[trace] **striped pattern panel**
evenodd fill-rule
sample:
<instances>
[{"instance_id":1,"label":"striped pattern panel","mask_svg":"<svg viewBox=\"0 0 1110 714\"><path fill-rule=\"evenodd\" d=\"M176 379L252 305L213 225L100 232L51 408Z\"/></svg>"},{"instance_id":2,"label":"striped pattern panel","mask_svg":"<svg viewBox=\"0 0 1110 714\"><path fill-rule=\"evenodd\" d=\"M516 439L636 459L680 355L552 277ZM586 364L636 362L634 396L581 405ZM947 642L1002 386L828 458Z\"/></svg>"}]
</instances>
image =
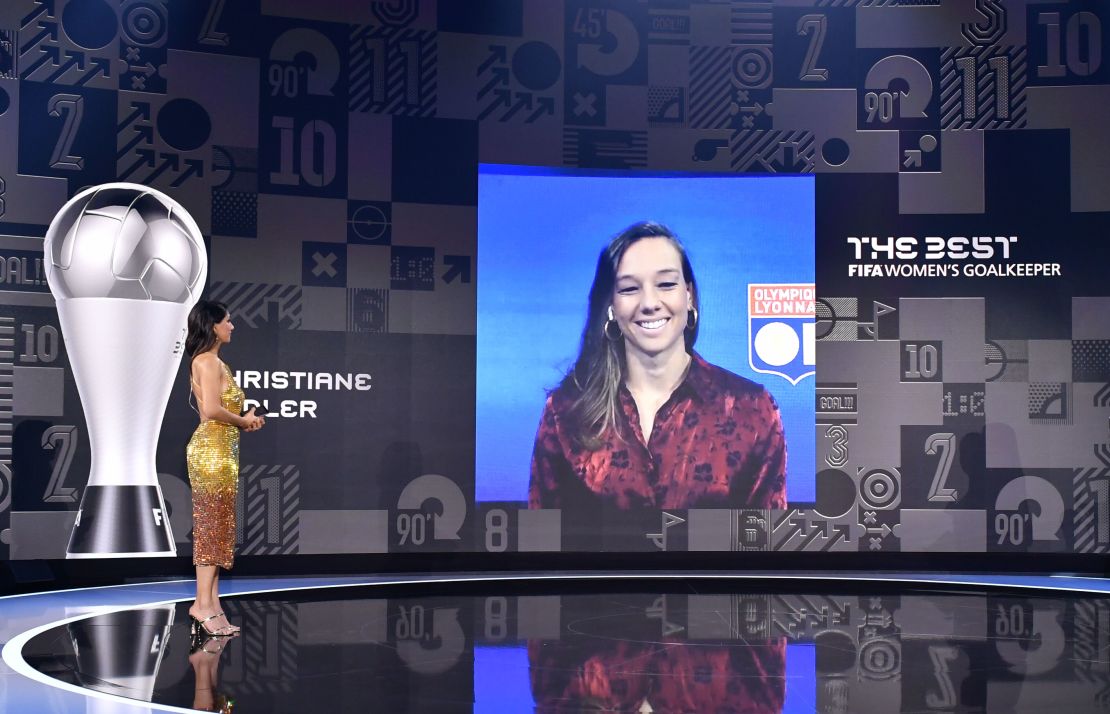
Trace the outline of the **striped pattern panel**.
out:
<instances>
[{"instance_id":1,"label":"striped pattern panel","mask_svg":"<svg viewBox=\"0 0 1110 714\"><path fill-rule=\"evenodd\" d=\"M351 30L349 48L349 110L393 115L427 117L434 116L437 93L437 34L433 32L393 27L373 27L364 25Z\"/></svg>"},{"instance_id":2,"label":"striped pattern panel","mask_svg":"<svg viewBox=\"0 0 1110 714\"><path fill-rule=\"evenodd\" d=\"M857 550L857 539L853 536L850 524L841 519L829 519L812 509L791 508L786 510L772 512L773 519L771 531L771 551L828 551ZM893 549L880 543L880 547L884 550Z\"/></svg>"},{"instance_id":3,"label":"striped pattern panel","mask_svg":"<svg viewBox=\"0 0 1110 714\"><path fill-rule=\"evenodd\" d=\"M731 49L726 47L690 47L690 102L689 125L694 128L722 129L729 127L732 119L732 90L730 77L732 53Z\"/></svg>"},{"instance_id":4,"label":"striped pattern panel","mask_svg":"<svg viewBox=\"0 0 1110 714\"><path fill-rule=\"evenodd\" d=\"M792 131L741 130L736 132L730 140L731 166L734 172L794 173L812 173L814 169L814 152L815 144L812 132Z\"/></svg>"},{"instance_id":5,"label":"striped pattern panel","mask_svg":"<svg viewBox=\"0 0 1110 714\"><path fill-rule=\"evenodd\" d=\"M772 4L771 0L741 0L732 3L730 23L731 39L734 44L759 45L771 45L773 40L773 27Z\"/></svg>"},{"instance_id":6,"label":"striped pattern panel","mask_svg":"<svg viewBox=\"0 0 1110 714\"><path fill-rule=\"evenodd\" d=\"M296 604L276 602L253 602L249 608L239 610L238 604L229 598L223 605L231 621L252 635L237 639L242 648L241 662L229 662L220 671L220 683L238 696L291 691L293 682L298 678L298 612Z\"/></svg>"},{"instance_id":7,"label":"striped pattern panel","mask_svg":"<svg viewBox=\"0 0 1110 714\"><path fill-rule=\"evenodd\" d=\"M785 637L790 641L808 642L824 632L843 628L849 625L856 614L862 612L862 604L859 598L850 596L834 596L814 594L800 595L773 595L765 614L754 619L754 623L769 620L769 628L763 632L765 638ZM749 604L743 613L746 619L753 613ZM750 635L760 634L759 630L751 631L752 625L748 625Z\"/></svg>"},{"instance_id":8,"label":"striped pattern panel","mask_svg":"<svg viewBox=\"0 0 1110 714\"><path fill-rule=\"evenodd\" d=\"M389 302L389 289L354 288L347 290L347 332L360 332L383 333L388 332Z\"/></svg>"},{"instance_id":9,"label":"striped pattern panel","mask_svg":"<svg viewBox=\"0 0 1110 714\"><path fill-rule=\"evenodd\" d=\"M816 0L815 7L887 7L910 6L926 6L933 7L940 6L941 0Z\"/></svg>"},{"instance_id":10,"label":"striped pattern panel","mask_svg":"<svg viewBox=\"0 0 1110 714\"><path fill-rule=\"evenodd\" d=\"M298 467L290 465L250 465L241 469L242 483L238 496L237 539L240 555L261 555L294 554L298 553L299 531L300 471Z\"/></svg>"},{"instance_id":11,"label":"striped pattern panel","mask_svg":"<svg viewBox=\"0 0 1110 714\"><path fill-rule=\"evenodd\" d=\"M300 286L290 285L224 282L212 282L210 291L211 299L226 304L237 321L252 327L258 327L264 325L274 325L286 329L297 329L301 328L302 302L302 291Z\"/></svg>"},{"instance_id":12,"label":"striped pattern panel","mask_svg":"<svg viewBox=\"0 0 1110 714\"><path fill-rule=\"evenodd\" d=\"M1073 475L1073 497L1074 551L1078 553L1110 553L1110 493L1110 469L1089 468L1074 470Z\"/></svg>"},{"instance_id":13,"label":"striped pattern panel","mask_svg":"<svg viewBox=\"0 0 1110 714\"><path fill-rule=\"evenodd\" d=\"M1089 663L1097 661L1099 655L1098 646L1098 621L1100 612L1107 613L1106 608L1097 608L1095 600L1080 599L1075 602L1073 620L1075 629L1073 642L1074 652L1074 660L1079 668L1083 668L1081 663Z\"/></svg>"},{"instance_id":14,"label":"striped pattern panel","mask_svg":"<svg viewBox=\"0 0 1110 714\"><path fill-rule=\"evenodd\" d=\"M941 80L940 111L942 128L946 130L959 129L1005 129L1026 127L1027 121L1026 101L1027 51L1025 47L974 47L946 48L941 55ZM974 84L965 83L965 75L974 68ZM1001 96L1003 104L999 106Z\"/></svg>"},{"instance_id":15,"label":"striped pattern panel","mask_svg":"<svg viewBox=\"0 0 1110 714\"><path fill-rule=\"evenodd\" d=\"M566 165L587 168L611 168L615 169L638 168L646 168L648 161L647 151L648 140L646 131L627 131L591 129L564 128L563 158Z\"/></svg>"}]
</instances>

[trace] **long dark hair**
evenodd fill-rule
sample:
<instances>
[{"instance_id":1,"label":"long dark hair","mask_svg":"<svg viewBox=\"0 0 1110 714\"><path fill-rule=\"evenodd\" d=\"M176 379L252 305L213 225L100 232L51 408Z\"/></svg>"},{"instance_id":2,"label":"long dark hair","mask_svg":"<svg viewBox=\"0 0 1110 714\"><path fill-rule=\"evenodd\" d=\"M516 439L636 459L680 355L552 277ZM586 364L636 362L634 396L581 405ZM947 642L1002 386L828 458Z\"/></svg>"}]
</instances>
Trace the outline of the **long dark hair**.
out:
<instances>
[{"instance_id":1,"label":"long dark hair","mask_svg":"<svg viewBox=\"0 0 1110 714\"><path fill-rule=\"evenodd\" d=\"M644 238L663 238L669 241L679 253L684 280L692 293L692 309L698 310L698 297L693 270L686 251L676 235L664 224L648 221L633 224L614 237L600 253L589 295L587 316L578 356L573 366L562 381L561 388L573 395L565 420L571 441L577 446L591 451L601 447L601 435L610 427L618 426L619 390L625 376L625 347L623 338L612 339L607 332L608 310L612 303L618 265L629 246ZM699 332L697 319L684 332L686 351L691 353Z\"/></svg>"},{"instance_id":2,"label":"long dark hair","mask_svg":"<svg viewBox=\"0 0 1110 714\"><path fill-rule=\"evenodd\" d=\"M187 326L188 326L185 348L190 360L207 351L216 343L217 337L212 328L222 321L228 314L228 309L226 305L218 301L199 300L189 313Z\"/></svg>"}]
</instances>

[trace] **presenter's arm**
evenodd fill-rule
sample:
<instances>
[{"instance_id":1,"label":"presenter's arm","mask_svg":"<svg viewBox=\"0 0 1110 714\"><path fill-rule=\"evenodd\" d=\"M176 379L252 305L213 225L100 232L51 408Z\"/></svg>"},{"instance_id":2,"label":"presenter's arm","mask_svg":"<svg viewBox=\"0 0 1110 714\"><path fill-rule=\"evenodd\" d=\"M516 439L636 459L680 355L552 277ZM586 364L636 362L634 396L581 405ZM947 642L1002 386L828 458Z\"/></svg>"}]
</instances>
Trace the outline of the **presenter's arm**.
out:
<instances>
[{"instance_id":1,"label":"presenter's arm","mask_svg":"<svg viewBox=\"0 0 1110 714\"><path fill-rule=\"evenodd\" d=\"M547 400L534 443L530 474L528 505L529 509L544 509L561 508L562 501L559 485L561 471L569 470L569 465L563 452L556 416L550 396Z\"/></svg>"},{"instance_id":2,"label":"presenter's arm","mask_svg":"<svg viewBox=\"0 0 1110 714\"><path fill-rule=\"evenodd\" d=\"M194 379L198 386L198 411L203 420L214 420L229 424L245 430L252 430L260 418L255 416L253 408L244 415L236 415L223 407L220 398L223 371L217 358L209 354L202 354L195 358L192 365Z\"/></svg>"},{"instance_id":3,"label":"presenter's arm","mask_svg":"<svg viewBox=\"0 0 1110 714\"><path fill-rule=\"evenodd\" d=\"M770 393L765 390L755 400L756 409L749 411L749 419L753 419L759 435L739 474L732 474L730 486L731 500L743 508L786 509L786 473L787 453L783 427L778 406Z\"/></svg>"}]
</instances>

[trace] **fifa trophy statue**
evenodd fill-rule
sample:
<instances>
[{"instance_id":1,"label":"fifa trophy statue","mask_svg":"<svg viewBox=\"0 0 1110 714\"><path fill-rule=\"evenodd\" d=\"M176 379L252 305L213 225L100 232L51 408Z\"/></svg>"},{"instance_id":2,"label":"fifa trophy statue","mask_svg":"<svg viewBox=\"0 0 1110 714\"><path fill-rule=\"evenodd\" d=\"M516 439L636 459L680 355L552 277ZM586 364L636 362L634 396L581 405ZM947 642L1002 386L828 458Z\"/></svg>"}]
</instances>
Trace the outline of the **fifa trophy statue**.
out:
<instances>
[{"instance_id":1,"label":"fifa trophy statue","mask_svg":"<svg viewBox=\"0 0 1110 714\"><path fill-rule=\"evenodd\" d=\"M184 348L187 314L198 299L207 274L207 260L199 227L179 203L158 191L135 184L113 183L85 189L65 204L49 226L44 243L46 277L57 306L63 338L85 416L91 448L91 470L67 549L67 558L96 558L126 556L174 556L176 550L155 466L157 442L168 400Z\"/></svg>"}]
</instances>

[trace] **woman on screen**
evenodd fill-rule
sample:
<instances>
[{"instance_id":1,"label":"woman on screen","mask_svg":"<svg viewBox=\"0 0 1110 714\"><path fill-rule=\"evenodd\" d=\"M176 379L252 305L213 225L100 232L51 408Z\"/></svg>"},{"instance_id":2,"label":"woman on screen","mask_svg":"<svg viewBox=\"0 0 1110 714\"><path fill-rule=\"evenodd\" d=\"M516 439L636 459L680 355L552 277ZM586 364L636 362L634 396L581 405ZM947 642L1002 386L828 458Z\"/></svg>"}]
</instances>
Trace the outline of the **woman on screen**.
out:
<instances>
[{"instance_id":1,"label":"woman on screen","mask_svg":"<svg viewBox=\"0 0 1110 714\"><path fill-rule=\"evenodd\" d=\"M600 254L589 296L588 312L577 360L559 386L548 395L534 447L529 492L529 508L609 507L617 509L754 508L785 508L786 448L778 406L763 386L704 361L694 350L699 328L698 297L694 272L682 244L669 229L658 223L640 222L623 230Z\"/></svg>"},{"instance_id":2,"label":"woman on screen","mask_svg":"<svg viewBox=\"0 0 1110 714\"><path fill-rule=\"evenodd\" d=\"M236 522L235 506L238 484L240 431L256 431L265 424L264 418L255 414L253 408L242 414L244 396L227 364L219 359L220 347L229 342L234 328L227 308L222 303L200 300L189 313L186 350L190 358L190 383L201 421L187 446L187 466L192 493L194 526L193 535L197 589L196 598L189 610L192 635L197 638L231 636L240 629L230 624L220 608L218 593L219 568L231 569L234 557Z\"/></svg>"}]
</instances>

